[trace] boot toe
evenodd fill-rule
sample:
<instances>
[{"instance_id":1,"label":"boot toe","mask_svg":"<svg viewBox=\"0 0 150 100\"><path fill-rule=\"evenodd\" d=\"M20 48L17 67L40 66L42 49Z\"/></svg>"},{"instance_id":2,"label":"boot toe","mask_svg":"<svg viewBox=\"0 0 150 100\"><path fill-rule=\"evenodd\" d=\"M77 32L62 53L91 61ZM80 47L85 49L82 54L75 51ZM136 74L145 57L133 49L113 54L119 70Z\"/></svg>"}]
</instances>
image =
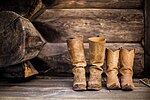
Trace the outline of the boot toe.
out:
<instances>
[{"instance_id":1,"label":"boot toe","mask_svg":"<svg viewBox=\"0 0 150 100\"><path fill-rule=\"evenodd\" d=\"M97 91L101 89L101 85L99 84L88 84L88 89L91 90L97 90Z\"/></svg>"},{"instance_id":2,"label":"boot toe","mask_svg":"<svg viewBox=\"0 0 150 100\"><path fill-rule=\"evenodd\" d=\"M73 86L73 90L78 91L82 91L86 90L86 85L84 84L76 84Z\"/></svg>"},{"instance_id":3,"label":"boot toe","mask_svg":"<svg viewBox=\"0 0 150 100\"><path fill-rule=\"evenodd\" d=\"M107 86L107 89L113 90L117 90L121 88L119 84L113 83L115 84L113 84L109 86Z\"/></svg>"},{"instance_id":4,"label":"boot toe","mask_svg":"<svg viewBox=\"0 0 150 100\"><path fill-rule=\"evenodd\" d=\"M134 88L134 86L127 84L123 86L122 85L122 90L128 91L132 91Z\"/></svg>"}]
</instances>

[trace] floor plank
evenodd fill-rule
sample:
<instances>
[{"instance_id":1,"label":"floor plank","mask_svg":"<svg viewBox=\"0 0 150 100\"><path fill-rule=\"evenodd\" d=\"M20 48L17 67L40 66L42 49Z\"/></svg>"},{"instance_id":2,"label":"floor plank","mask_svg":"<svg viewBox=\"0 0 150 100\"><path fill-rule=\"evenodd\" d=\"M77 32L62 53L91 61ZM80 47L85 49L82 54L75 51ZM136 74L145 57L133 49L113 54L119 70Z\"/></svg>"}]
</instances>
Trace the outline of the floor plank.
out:
<instances>
[{"instance_id":1,"label":"floor plank","mask_svg":"<svg viewBox=\"0 0 150 100\"><path fill-rule=\"evenodd\" d=\"M73 91L72 88L72 81L73 81L72 77L48 77L50 78L38 79L34 79L27 82L17 83L10 83L5 80L0 80L0 100L41 100L47 100L52 99L50 100L57 99L78 100L81 99L85 100L89 99L93 100L102 100L100 99L107 100L121 100L119 99L125 100L130 99L135 100L149 100L150 98L150 88L140 82L139 79L134 79L135 89L132 91L113 90L107 90L105 86L106 82L104 77L103 84L103 88L99 91L79 91L81 92Z\"/></svg>"}]
</instances>

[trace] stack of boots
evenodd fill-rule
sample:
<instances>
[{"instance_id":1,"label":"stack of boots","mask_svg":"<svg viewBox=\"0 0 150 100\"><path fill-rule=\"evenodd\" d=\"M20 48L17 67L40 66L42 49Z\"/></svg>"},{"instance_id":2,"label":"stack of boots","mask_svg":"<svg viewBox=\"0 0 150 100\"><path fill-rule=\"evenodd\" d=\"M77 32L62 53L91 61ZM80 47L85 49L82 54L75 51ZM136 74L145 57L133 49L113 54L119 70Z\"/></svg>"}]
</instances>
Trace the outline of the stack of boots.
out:
<instances>
[{"instance_id":1,"label":"stack of boots","mask_svg":"<svg viewBox=\"0 0 150 100\"><path fill-rule=\"evenodd\" d=\"M90 65L90 70L89 68L90 75L88 83L88 89L93 90L100 90L102 85L101 84L101 75L103 72L103 71L102 67L104 63L105 53L105 44L106 40L104 38L96 37L92 37L94 38L89 38L89 49Z\"/></svg>"},{"instance_id":2,"label":"stack of boots","mask_svg":"<svg viewBox=\"0 0 150 100\"><path fill-rule=\"evenodd\" d=\"M70 57L71 62L73 67L72 70L74 76L73 81L73 90L86 90L86 80L85 71L86 63L84 51L83 40L76 38L71 38L67 40L67 44Z\"/></svg>"},{"instance_id":3,"label":"stack of boots","mask_svg":"<svg viewBox=\"0 0 150 100\"><path fill-rule=\"evenodd\" d=\"M106 65L107 69L106 70L107 79L106 83L107 89L120 89L120 85L119 80L117 74L118 76L118 67L119 53L120 50L113 51L109 49L107 49L106 55L107 59L106 62L107 60Z\"/></svg>"},{"instance_id":4,"label":"stack of boots","mask_svg":"<svg viewBox=\"0 0 150 100\"><path fill-rule=\"evenodd\" d=\"M126 49L122 48L120 52L120 62L121 66L120 70L121 76L121 86L123 90L133 90L134 86L132 78L133 76L133 67L135 52L134 54L134 49L130 50L130 51Z\"/></svg>"}]
</instances>

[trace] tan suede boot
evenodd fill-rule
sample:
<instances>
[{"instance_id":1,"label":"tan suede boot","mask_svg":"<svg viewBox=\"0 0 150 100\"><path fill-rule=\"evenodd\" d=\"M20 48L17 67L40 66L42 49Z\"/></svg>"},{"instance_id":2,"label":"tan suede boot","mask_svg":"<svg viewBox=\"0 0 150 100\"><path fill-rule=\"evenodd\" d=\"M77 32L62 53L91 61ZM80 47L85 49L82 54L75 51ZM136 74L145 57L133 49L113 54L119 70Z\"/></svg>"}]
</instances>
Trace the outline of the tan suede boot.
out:
<instances>
[{"instance_id":1,"label":"tan suede boot","mask_svg":"<svg viewBox=\"0 0 150 100\"><path fill-rule=\"evenodd\" d=\"M106 70L107 80L106 85L108 89L120 89L120 85L119 80L117 74L118 76L118 67L119 53L120 50L113 51L109 49L107 49L106 55L107 59L106 62L107 60L106 65L107 69Z\"/></svg>"},{"instance_id":2,"label":"tan suede boot","mask_svg":"<svg viewBox=\"0 0 150 100\"><path fill-rule=\"evenodd\" d=\"M122 48L120 52L120 61L121 65L120 72L122 76L121 77L121 86L123 90L133 90L134 86L132 78L133 76L133 71L134 57L135 56L134 49L130 50L130 51L124 48Z\"/></svg>"},{"instance_id":3,"label":"tan suede boot","mask_svg":"<svg viewBox=\"0 0 150 100\"><path fill-rule=\"evenodd\" d=\"M73 87L74 90L86 90L86 82L85 69L86 63L84 51L83 41L81 39L75 38L71 38L67 40L68 49L71 61L73 67L72 71L73 71L74 78Z\"/></svg>"},{"instance_id":4,"label":"tan suede boot","mask_svg":"<svg viewBox=\"0 0 150 100\"><path fill-rule=\"evenodd\" d=\"M90 63L90 67L89 72L90 70L90 76L88 84L88 89L93 90L100 90L101 88L101 75L103 72L103 71L102 67L104 63L105 53L105 44L106 40L104 38L96 37L92 37L94 38L89 38L89 51Z\"/></svg>"}]
</instances>

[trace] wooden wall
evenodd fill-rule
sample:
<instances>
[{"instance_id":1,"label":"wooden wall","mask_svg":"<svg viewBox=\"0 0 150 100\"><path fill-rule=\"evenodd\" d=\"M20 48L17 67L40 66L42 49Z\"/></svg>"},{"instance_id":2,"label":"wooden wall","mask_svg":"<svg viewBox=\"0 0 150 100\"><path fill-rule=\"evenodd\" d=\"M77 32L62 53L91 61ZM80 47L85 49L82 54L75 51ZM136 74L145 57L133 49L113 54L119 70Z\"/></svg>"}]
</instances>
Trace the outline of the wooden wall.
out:
<instances>
[{"instance_id":1,"label":"wooden wall","mask_svg":"<svg viewBox=\"0 0 150 100\"><path fill-rule=\"evenodd\" d=\"M74 37L83 36L84 40L87 62L89 62L88 51L88 38L94 36L98 35L107 39L107 44L105 45L109 48L113 48L117 49L121 47L131 48L134 47L136 52L134 67L134 74L140 75L144 68L144 51L140 43L141 39L144 34L144 19L143 0L46 0L44 2L47 8L43 14L42 14L33 22L35 26L39 31L42 35L48 42L43 49L39 56L32 61L35 63L35 66L40 64L41 67L47 67L49 68L48 72L71 73L71 67L68 55L66 43L66 39L70 37Z\"/></svg>"},{"instance_id":2,"label":"wooden wall","mask_svg":"<svg viewBox=\"0 0 150 100\"><path fill-rule=\"evenodd\" d=\"M145 77L149 77L150 79L150 1L149 0L145 0L145 65L144 69Z\"/></svg>"}]
</instances>

